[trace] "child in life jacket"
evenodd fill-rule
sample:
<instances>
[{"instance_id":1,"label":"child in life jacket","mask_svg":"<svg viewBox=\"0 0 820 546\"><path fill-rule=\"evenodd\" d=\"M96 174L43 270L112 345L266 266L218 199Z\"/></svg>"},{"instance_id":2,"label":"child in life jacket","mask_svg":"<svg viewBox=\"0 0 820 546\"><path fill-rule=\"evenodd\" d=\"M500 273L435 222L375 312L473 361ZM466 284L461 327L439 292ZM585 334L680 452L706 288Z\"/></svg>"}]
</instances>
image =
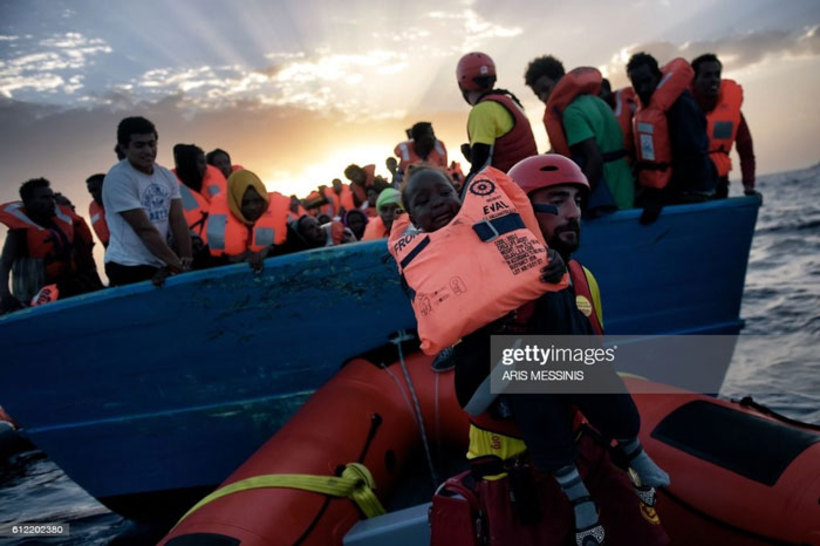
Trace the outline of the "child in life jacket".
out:
<instances>
[{"instance_id":1,"label":"child in life jacket","mask_svg":"<svg viewBox=\"0 0 820 546\"><path fill-rule=\"evenodd\" d=\"M654 487L667 486L670 478L643 450L638 437L640 421L636 406L613 368L612 379L623 391L616 394L504 394L497 399L490 411L496 417L511 418L519 430L535 467L540 473L553 475L573 506L575 521L575 541L578 546L597 546L603 544L604 530L598 520L598 510L575 466L575 444L572 423L575 408L579 409L593 426L606 437L615 439L630 468L638 477L638 494L646 504L654 504ZM490 335L512 333L534 335L595 335L591 325L578 311L572 287L545 294L529 305L529 316L525 319L513 315L493 322L465 336L454 347L456 393L461 406L465 407L479 386L490 373ZM461 208L461 200L446 175L434 169L424 168L412 173L401 191L404 207L416 228L429 233L441 229L453 220ZM549 263L541 272L541 281L557 283L565 271L565 266L557 252L549 250Z\"/></svg>"}]
</instances>

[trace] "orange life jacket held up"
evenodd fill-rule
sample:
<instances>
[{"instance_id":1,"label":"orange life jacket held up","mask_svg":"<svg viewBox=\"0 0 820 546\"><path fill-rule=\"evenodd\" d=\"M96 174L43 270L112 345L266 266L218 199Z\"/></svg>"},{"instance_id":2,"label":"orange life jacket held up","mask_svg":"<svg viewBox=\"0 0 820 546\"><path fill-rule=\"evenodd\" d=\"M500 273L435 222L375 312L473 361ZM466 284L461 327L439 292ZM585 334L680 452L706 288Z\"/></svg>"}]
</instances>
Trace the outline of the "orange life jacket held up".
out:
<instances>
[{"instance_id":1,"label":"orange life jacket held up","mask_svg":"<svg viewBox=\"0 0 820 546\"><path fill-rule=\"evenodd\" d=\"M724 79L721 83L717 104L714 109L706 114L707 124L707 132L709 139L709 154L717 169L719 177L727 177L732 167L731 160L729 154L734 144L741 117L741 107L743 100L743 94L742 87L732 80Z\"/></svg>"},{"instance_id":2,"label":"orange life jacket held up","mask_svg":"<svg viewBox=\"0 0 820 546\"><path fill-rule=\"evenodd\" d=\"M281 245L286 241L287 223L290 210L290 198L276 192L271 192L267 209L253 226L248 226L236 218L231 212L227 203L227 199L217 198L211 204L211 209L207 222L207 234L210 252L214 256L235 256L247 251L257 252L272 245Z\"/></svg>"},{"instance_id":3,"label":"orange life jacket held up","mask_svg":"<svg viewBox=\"0 0 820 546\"><path fill-rule=\"evenodd\" d=\"M552 91L548 100L543 119L552 148L555 152L570 158L570 150L567 143L562 121L564 111L574 99L581 95L591 94L596 96L599 94L603 75L596 69L591 67L578 67L565 74Z\"/></svg>"},{"instance_id":4,"label":"orange life jacket held up","mask_svg":"<svg viewBox=\"0 0 820 546\"><path fill-rule=\"evenodd\" d=\"M491 166L501 171L506 172L520 160L537 154L537 148L529 121L522 109L509 95L499 92L491 92L480 98L479 102L490 100L501 104L514 118L513 128L506 134L495 140L492 153Z\"/></svg>"},{"instance_id":5,"label":"orange life jacket held up","mask_svg":"<svg viewBox=\"0 0 820 546\"><path fill-rule=\"evenodd\" d=\"M396 261L415 313L422 350L427 354L436 354L462 337L549 291L561 290L567 286L566 276L556 286L540 281L540 271L547 263L546 247L528 198L512 180L499 170L489 167L477 174L467 187L461 209L449 224L432 233L421 232L411 226L408 214L399 215L394 221L388 241L388 249Z\"/></svg>"},{"instance_id":6,"label":"orange life jacket held up","mask_svg":"<svg viewBox=\"0 0 820 546\"><path fill-rule=\"evenodd\" d=\"M672 176L672 156L666 112L689 86L695 73L684 58L675 58L661 69L662 77L650 100L649 105L641 105L634 118L635 149L639 184L645 187L661 189L667 185Z\"/></svg>"},{"instance_id":7,"label":"orange life jacket held up","mask_svg":"<svg viewBox=\"0 0 820 546\"><path fill-rule=\"evenodd\" d=\"M102 243L107 246L110 237L110 233L105 218L105 212L102 206L93 199L89 206L89 214L94 231Z\"/></svg>"}]
</instances>

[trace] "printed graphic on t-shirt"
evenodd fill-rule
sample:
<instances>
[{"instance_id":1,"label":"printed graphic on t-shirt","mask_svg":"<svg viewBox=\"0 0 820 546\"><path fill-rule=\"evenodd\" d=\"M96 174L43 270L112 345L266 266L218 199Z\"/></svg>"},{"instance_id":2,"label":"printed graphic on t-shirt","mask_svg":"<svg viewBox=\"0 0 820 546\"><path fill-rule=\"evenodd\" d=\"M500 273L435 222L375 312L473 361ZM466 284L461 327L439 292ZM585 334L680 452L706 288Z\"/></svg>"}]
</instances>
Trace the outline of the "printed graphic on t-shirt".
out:
<instances>
[{"instance_id":1,"label":"printed graphic on t-shirt","mask_svg":"<svg viewBox=\"0 0 820 546\"><path fill-rule=\"evenodd\" d=\"M142 205L146 211L151 222L162 222L167 220L170 206L170 190L158 184L152 183L143 194L142 199Z\"/></svg>"}]
</instances>

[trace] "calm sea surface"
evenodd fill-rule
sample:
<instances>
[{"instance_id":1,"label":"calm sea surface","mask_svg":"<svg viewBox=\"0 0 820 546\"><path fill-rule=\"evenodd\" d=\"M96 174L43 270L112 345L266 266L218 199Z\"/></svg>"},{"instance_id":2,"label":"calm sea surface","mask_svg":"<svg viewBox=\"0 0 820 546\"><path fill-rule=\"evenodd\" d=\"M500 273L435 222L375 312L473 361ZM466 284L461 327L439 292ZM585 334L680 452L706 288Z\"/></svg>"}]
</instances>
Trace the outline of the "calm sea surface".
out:
<instances>
[{"instance_id":1,"label":"calm sea surface","mask_svg":"<svg viewBox=\"0 0 820 546\"><path fill-rule=\"evenodd\" d=\"M739 342L721 392L722 397L735 398L747 395L779 412L804 421L820 424L820 311L820 165L810 169L761 177L757 187L764 195L764 205L761 209L751 254L741 315L746 321L745 337ZM16 522L47 521L70 524L70 537L44 540L0 539L0 544L19 545L46 544L85 545L154 543L135 531L131 523L107 510L76 485L39 451L25 451L0 464L0 525Z\"/></svg>"}]
</instances>

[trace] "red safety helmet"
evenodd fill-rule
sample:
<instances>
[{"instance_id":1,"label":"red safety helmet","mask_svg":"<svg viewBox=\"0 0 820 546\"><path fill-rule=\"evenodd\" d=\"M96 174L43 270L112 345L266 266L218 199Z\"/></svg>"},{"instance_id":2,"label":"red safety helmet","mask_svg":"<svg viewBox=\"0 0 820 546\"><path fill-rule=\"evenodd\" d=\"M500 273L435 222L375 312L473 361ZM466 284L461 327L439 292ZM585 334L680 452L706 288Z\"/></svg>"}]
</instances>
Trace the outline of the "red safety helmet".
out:
<instances>
[{"instance_id":1,"label":"red safety helmet","mask_svg":"<svg viewBox=\"0 0 820 546\"><path fill-rule=\"evenodd\" d=\"M483 78L492 77L495 82L496 70L493 60L486 54L479 52L472 52L463 56L458 63L456 73L459 86L462 91L479 91L486 88L475 81L478 78Z\"/></svg>"},{"instance_id":2,"label":"red safety helmet","mask_svg":"<svg viewBox=\"0 0 820 546\"><path fill-rule=\"evenodd\" d=\"M508 172L508 176L514 180L528 195L532 192L547 187L568 184L573 184L583 187L587 192L591 189L588 180L578 165L570 159L562 155L549 153L547 154L528 157L515 164Z\"/></svg>"}]
</instances>

